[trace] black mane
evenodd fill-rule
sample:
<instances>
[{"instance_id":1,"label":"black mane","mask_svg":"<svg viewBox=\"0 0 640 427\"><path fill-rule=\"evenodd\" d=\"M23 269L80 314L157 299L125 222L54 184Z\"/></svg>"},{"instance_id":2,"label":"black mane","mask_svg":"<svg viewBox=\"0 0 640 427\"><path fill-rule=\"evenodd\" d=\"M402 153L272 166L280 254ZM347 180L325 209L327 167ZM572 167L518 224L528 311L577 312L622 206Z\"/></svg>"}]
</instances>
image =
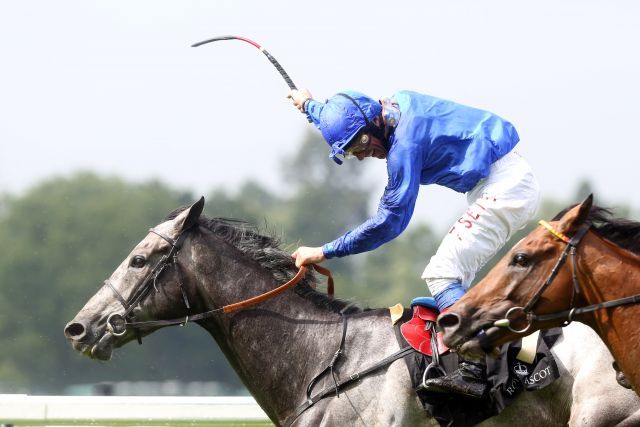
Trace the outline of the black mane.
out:
<instances>
[{"instance_id":1,"label":"black mane","mask_svg":"<svg viewBox=\"0 0 640 427\"><path fill-rule=\"evenodd\" d=\"M225 218L208 218L202 214L197 224L212 232L247 256L256 261L263 268L270 271L276 282L282 284L288 281L297 273L297 269L290 254L280 249L280 241L276 236L263 234L255 225L240 220ZM314 274L311 269L299 284L293 288L297 294L312 302L319 307L327 309L333 312L349 314L363 311L358 306L346 301L332 298L315 290L312 286L318 283ZM170 213L164 220L171 220L177 216L188 207L181 207Z\"/></svg>"},{"instance_id":2,"label":"black mane","mask_svg":"<svg viewBox=\"0 0 640 427\"><path fill-rule=\"evenodd\" d=\"M593 225L598 234L614 243L620 247L640 255L640 222L635 221L623 218L615 218L611 209L593 205L589 214L588 219ZM557 221L568 211L575 205L562 211L552 219Z\"/></svg>"}]
</instances>

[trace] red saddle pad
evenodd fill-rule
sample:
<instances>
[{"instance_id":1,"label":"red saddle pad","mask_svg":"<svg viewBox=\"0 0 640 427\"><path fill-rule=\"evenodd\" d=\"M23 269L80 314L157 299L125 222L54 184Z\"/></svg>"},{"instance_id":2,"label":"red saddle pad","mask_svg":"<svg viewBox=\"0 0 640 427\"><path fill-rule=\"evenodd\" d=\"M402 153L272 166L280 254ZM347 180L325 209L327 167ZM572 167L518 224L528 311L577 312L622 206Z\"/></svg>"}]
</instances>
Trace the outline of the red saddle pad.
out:
<instances>
[{"instance_id":1,"label":"red saddle pad","mask_svg":"<svg viewBox=\"0 0 640 427\"><path fill-rule=\"evenodd\" d=\"M437 318L437 313L430 309L416 304L413 308L412 319L399 327L402 335L409 345L418 351L432 357L431 334L431 330L427 328L427 322L435 322ZM437 333L436 338L437 340L438 354L442 354L449 350L443 342L441 333Z\"/></svg>"}]
</instances>

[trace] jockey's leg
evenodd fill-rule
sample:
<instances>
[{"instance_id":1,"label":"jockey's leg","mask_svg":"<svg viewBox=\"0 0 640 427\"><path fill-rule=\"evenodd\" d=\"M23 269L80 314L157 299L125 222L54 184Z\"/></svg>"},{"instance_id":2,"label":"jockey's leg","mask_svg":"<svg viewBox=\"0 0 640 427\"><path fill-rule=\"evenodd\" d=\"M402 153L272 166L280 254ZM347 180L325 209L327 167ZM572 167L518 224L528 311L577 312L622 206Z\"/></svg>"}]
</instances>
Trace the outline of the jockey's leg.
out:
<instances>
[{"instance_id":1,"label":"jockey's leg","mask_svg":"<svg viewBox=\"0 0 640 427\"><path fill-rule=\"evenodd\" d=\"M529 167L519 154L511 152L491 166L490 175L481 181L467 194L468 208L454 223L442 241L434 256L430 260L422 275L434 297L455 282L461 283L464 288L468 288L475 275L498 251L514 233L524 227L529 220L533 218L538 205L539 197L538 184Z\"/></svg>"},{"instance_id":2,"label":"jockey's leg","mask_svg":"<svg viewBox=\"0 0 640 427\"><path fill-rule=\"evenodd\" d=\"M539 200L539 188L537 182L528 165L518 153L511 152L493 164L489 176L478 183L467 195L469 207L450 229L424 271L422 277L426 282L441 311L454 304L464 293L471 283L476 274L499 250L514 233L524 227L536 212ZM445 377L432 379L427 381L430 390L461 393L473 397L482 397L486 388L485 367L465 360L461 360L459 369Z\"/></svg>"},{"instance_id":3,"label":"jockey's leg","mask_svg":"<svg viewBox=\"0 0 640 427\"><path fill-rule=\"evenodd\" d=\"M464 287L458 282L455 282L450 284L440 292L434 294L434 298L438 307L439 311L442 312L452 305L457 301L464 295L465 291Z\"/></svg>"}]
</instances>

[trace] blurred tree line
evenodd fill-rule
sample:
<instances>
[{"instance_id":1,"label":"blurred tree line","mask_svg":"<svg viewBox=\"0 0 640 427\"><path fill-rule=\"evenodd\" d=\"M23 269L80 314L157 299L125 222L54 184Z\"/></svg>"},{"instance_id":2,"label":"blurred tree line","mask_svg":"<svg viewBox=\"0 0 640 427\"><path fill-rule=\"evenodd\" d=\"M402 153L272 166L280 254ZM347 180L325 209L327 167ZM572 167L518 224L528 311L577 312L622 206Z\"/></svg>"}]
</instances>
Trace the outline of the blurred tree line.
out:
<instances>
[{"instance_id":1,"label":"blurred tree line","mask_svg":"<svg viewBox=\"0 0 640 427\"><path fill-rule=\"evenodd\" d=\"M183 328L165 328L146 338L143 346L131 344L114 352L113 360L107 364L93 361L75 352L63 337L63 327L96 291L136 243L172 209L195 201L199 195L175 190L160 182L137 184L81 172L75 176L47 180L19 197L0 196L0 243L3 249L0 267L0 393L20 392L61 394L67 385L108 381L174 380L187 381L220 381L239 388L239 381L209 335L194 325ZM337 236L366 219L371 211L372 190L363 183L355 162L346 162L341 168L318 160L326 157L326 149L316 132L308 136L297 153L283 160L282 174L288 184L285 195L272 193L256 182L247 182L237 191L231 193L217 188L206 196L206 214L211 217L229 217L247 220L280 237L283 250L292 251L299 244L318 245ZM438 236L427 224L413 224L401 237L371 253L326 262L336 277L338 296L353 300L364 306L386 306L400 302L407 305L413 297L427 294L426 286L420 278L421 271L439 243ZM575 200L561 202L545 200L538 217L547 218L591 192L586 181L579 188ZM618 215L625 216L629 210L617 210ZM520 239L529 228L513 238Z\"/></svg>"}]
</instances>

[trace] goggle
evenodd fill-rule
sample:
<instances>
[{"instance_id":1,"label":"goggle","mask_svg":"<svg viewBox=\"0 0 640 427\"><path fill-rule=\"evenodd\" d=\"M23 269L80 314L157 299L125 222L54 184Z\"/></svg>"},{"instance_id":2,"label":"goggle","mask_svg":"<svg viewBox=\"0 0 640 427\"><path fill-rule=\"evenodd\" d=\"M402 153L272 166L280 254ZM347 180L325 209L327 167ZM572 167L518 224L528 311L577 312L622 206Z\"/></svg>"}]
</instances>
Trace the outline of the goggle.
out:
<instances>
[{"instance_id":1,"label":"goggle","mask_svg":"<svg viewBox=\"0 0 640 427\"><path fill-rule=\"evenodd\" d=\"M356 155L365 151L369 144L369 135L365 134L358 135L353 139L355 139L344 152L344 159L351 159L356 158Z\"/></svg>"}]
</instances>

